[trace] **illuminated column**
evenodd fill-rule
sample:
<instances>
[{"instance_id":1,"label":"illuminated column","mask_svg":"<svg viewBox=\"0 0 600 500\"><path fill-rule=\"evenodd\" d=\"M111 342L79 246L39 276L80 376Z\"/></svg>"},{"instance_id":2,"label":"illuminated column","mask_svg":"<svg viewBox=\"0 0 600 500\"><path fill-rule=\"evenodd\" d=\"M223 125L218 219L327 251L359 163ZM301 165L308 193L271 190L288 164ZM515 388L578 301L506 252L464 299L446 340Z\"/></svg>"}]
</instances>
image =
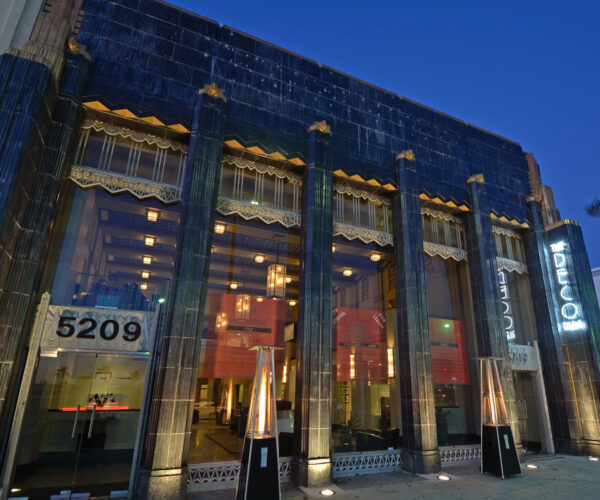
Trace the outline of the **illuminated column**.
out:
<instances>
[{"instance_id":1,"label":"illuminated column","mask_svg":"<svg viewBox=\"0 0 600 500\"><path fill-rule=\"evenodd\" d=\"M199 338L203 329L205 303L213 233L214 229L216 200L220 182L223 139L226 117L226 100L221 89L212 84L198 92L185 175L184 188L173 283L166 311L166 318L149 419L145 453L138 490L141 498L185 498L187 488L187 455L198 365Z\"/></svg>"},{"instance_id":2,"label":"illuminated column","mask_svg":"<svg viewBox=\"0 0 600 500\"><path fill-rule=\"evenodd\" d=\"M478 356L483 357L494 357L503 359L498 362L507 410L508 419L517 449L522 449L518 425L518 415L516 406L513 377L509 361L508 345L503 324L503 314L492 225L483 174L471 176L467 181L467 188L469 195L470 209L465 216L465 229L467 244L469 275L472 293Z\"/></svg>"},{"instance_id":3,"label":"illuminated column","mask_svg":"<svg viewBox=\"0 0 600 500\"><path fill-rule=\"evenodd\" d=\"M547 232L548 249L552 279L554 286L555 313L558 317L557 328L553 335L558 352L557 363L562 366L559 372L563 381L565 399L573 402L566 411L569 443L557 443L557 450L579 454L600 454L600 383L599 379L600 367L600 313L595 295L592 275L580 227L575 221L564 220L552 226Z\"/></svg>"},{"instance_id":4,"label":"illuminated column","mask_svg":"<svg viewBox=\"0 0 600 500\"><path fill-rule=\"evenodd\" d=\"M397 307L395 341L397 357L395 375L400 390L403 454L403 468L412 473L429 473L441 470L437 438L429 330L422 231L421 207L418 189L414 154L411 150L401 152L397 157L396 172L397 191L394 196L392 210L394 223L393 228Z\"/></svg>"},{"instance_id":5,"label":"illuminated column","mask_svg":"<svg viewBox=\"0 0 600 500\"><path fill-rule=\"evenodd\" d=\"M10 39L3 42L14 45L0 55L0 93L2 97L0 108L0 230L0 352L0 431L6 435L5 423L10 421L10 405L4 406L5 401L11 398L10 392L18 389L18 370L13 370L20 362L28 331L26 324L32 303L40 299L34 295L38 268L45 258L44 243L48 234L65 168L70 160L71 146L82 96L87 85L90 57L73 37L66 43L71 29L69 20L74 4L74 0L57 0L35 19L42 3L33 1L20 2L11 9L1 2L0 35L7 35ZM15 21L13 14L21 16L18 27L5 24Z\"/></svg>"},{"instance_id":6,"label":"illuminated column","mask_svg":"<svg viewBox=\"0 0 600 500\"><path fill-rule=\"evenodd\" d=\"M330 147L331 130L324 121L310 126L308 134L308 161L302 185L302 222L300 288L297 339L296 343L297 363L295 404L294 455L292 466L292 476L295 483L300 486L316 487L331 484L331 463L330 448L331 424L332 316L331 298L332 288L332 181L332 155Z\"/></svg>"},{"instance_id":7,"label":"illuminated column","mask_svg":"<svg viewBox=\"0 0 600 500\"><path fill-rule=\"evenodd\" d=\"M549 414L552 421L553 434L556 451L562 453L571 451L571 428L576 431L575 440L579 437L578 425L570 426L568 422L576 420L577 410L570 377L569 368L558 327L559 321L557 310L555 283L553 276L551 259L542 218L541 205L533 196L527 199L528 213L531 229L524 234L523 238L536 322L536 326L545 383Z\"/></svg>"}]
</instances>

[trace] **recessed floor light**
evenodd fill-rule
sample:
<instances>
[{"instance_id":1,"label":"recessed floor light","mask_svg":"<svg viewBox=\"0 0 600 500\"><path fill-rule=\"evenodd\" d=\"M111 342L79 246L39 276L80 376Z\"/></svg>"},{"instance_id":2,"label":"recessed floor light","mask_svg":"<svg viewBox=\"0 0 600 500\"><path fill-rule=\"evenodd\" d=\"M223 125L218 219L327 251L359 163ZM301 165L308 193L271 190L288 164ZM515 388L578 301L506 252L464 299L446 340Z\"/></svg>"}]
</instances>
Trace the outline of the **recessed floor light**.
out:
<instances>
[{"instance_id":1,"label":"recessed floor light","mask_svg":"<svg viewBox=\"0 0 600 500\"><path fill-rule=\"evenodd\" d=\"M335 495L335 491L334 491L331 489L328 488L321 490L319 493L324 496L331 496Z\"/></svg>"},{"instance_id":2,"label":"recessed floor light","mask_svg":"<svg viewBox=\"0 0 600 500\"><path fill-rule=\"evenodd\" d=\"M439 474L436 478L442 481L448 481L452 479L447 475L443 474Z\"/></svg>"},{"instance_id":3,"label":"recessed floor light","mask_svg":"<svg viewBox=\"0 0 600 500\"><path fill-rule=\"evenodd\" d=\"M599 461L600 459L600 458L593 456L588 457L588 460L591 461Z\"/></svg>"},{"instance_id":4,"label":"recessed floor light","mask_svg":"<svg viewBox=\"0 0 600 500\"><path fill-rule=\"evenodd\" d=\"M526 464L526 468L531 469L539 469L539 467L537 465L533 464Z\"/></svg>"}]
</instances>

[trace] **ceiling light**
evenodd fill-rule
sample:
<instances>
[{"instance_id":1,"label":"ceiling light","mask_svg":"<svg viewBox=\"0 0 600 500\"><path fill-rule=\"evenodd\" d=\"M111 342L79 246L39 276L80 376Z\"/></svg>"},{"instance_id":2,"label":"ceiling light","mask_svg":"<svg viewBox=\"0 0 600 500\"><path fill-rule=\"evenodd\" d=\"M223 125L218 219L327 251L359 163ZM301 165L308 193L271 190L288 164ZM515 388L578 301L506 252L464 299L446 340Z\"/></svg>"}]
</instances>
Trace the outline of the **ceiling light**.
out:
<instances>
[{"instance_id":1,"label":"ceiling light","mask_svg":"<svg viewBox=\"0 0 600 500\"><path fill-rule=\"evenodd\" d=\"M528 464L527 463L526 468L531 469L539 469L539 467L537 465L533 464Z\"/></svg>"},{"instance_id":2,"label":"ceiling light","mask_svg":"<svg viewBox=\"0 0 600 500\"><path fill-rule=\"evenodd\" d=\"M352 270L348 268L345 268L342 272L345 277L350 277L352 274Z\"/></svg>"},{"instance_id":3,"label":"ceiling light","mask_svg":"<svg viewBox=\"0 0 600 500\"><path fill-rule=\"evenodd\" d=\"M370 260L374 262L377 262L381 260L381 254L380 254L376 252L372 252L370 256Z\"/></svg>"},{"instance_id":4,"label":"ceiling light","mask_svg":"<svg viewBox=\"0 0 600 500\"><path fill-rule=\"evenodd\" d=\"M148 285L146 284L148 283L143 282L145 283L141 283L140 286L140 287L142 290L146 290Z\"/></svg>"},{"instance_id":5,"label":"ceiling light","mask_svg":"<svg viewBox=\"0 0 600 500\"><path fill-rule=\"evenodd\" d=\"M259 303L263 302L264 298L261 296L260 296L256 298L256 301Z\"/></svg>"},{"instance_id":6,"label":"ceiling light","mask_svg":"<svg viewBox=\"0 0 600 500\"><path fill-rule=\"evenodd\" d=\"M238 288L238 283L236 282L231 282L229 285L230 289L234 290Z\"/></svg>"},{"instance_id":7,"label":"ceiling light","mask_svg":"<svg viewBox=\"0 0 600 500\"><path fill-rule=\"evenodd\" d=\"M436 478L442 481L448 481L452 479L447 475L443 474L439 474Z\"/></svg>"},{"instance_id":8,"label":"ceiling light","mask_svg":"<svg viewBox=\"0 0 600 500\"><path fill-rule=\"evenodd\" d=\"M281 298L285 297L286 283L286 266L282 264L270 264L267 269L267 282L266 293L267 297Z\"/></svg>"},{"instance_id":9,"label":"ceiling light","mask_svg":"<svg viewBox=\"0 0 600 500\"><path fill-rule=\"evenodd\" d=\"M288 302L291 307L292 307L296 306L297 302L296 300L291 300Z\"/></svg>"},{"instance_id":10,"label":"ceiling light","mask_svg":"<svg viewBox=\"0 0 600 500\"><path fill-rule=\"evenodd\" d=\"M151 274L147 271L142 271L141 275L142 279L148 279L150 275Z\"/></svg>"},{"instance_id":11,"label":"ceiling light","mask_svg":"<svg viewBox=\"0 0 600 500\"><path fill-rule=\"evenodd\" d=\"M145 239L145 245L148 246L153 246L155 242L155 238L151 236L146 236Z\"/></svg>"},{"instance_id":12,"label":"ceiling light","mask_svg":"<svg viewBox=\"0 0 600 500\"><path fill-rule=\"evenodd\" d=\"M286 284L288 284L292 282L292 277L290 276L286 276L285 279Z\"/></svg>"},{"instance_id":13,"label":"ceiling light","mask_svg":"<svg viewBox=\"0 0 600 500\"><path fill-rule=\"evenodd\" d=\"M156 222L158 218L158 212L151 210L150 209L147 213L147 220L151 222Z\"/></svg>"},{"instance_id":14,"label":"ceiling light","mask_svg":"<svg viewBox=\"0 0 600 500\"><path fill-rule=\"evenodd\" d=\"M224 233L226 228L225 224L220 223L216 223L214 229L215 229L215 233L219 234L223 234Z\"/></svg>"},{"instance_id":15,"label":"ceiling light","mask_svg":"<svg viewBox=\"0 0 600 500\"><path fill-rule=\"evenodd\" d=\"M152 262L152 257L150 256L143 256L143 264L146 265L150 265Z\"/></svg>"},{"instance_id":16,"label":"ceiling light","mask_svg":"<svg viewBox=\"0 0 600 500\"><path fill-rule=\"evenodd\" d=\"M256 254L254 258L254 261L257 263L263 263L265 259L265 256L262 254Z\"/></svg>"},{"instance_id":17,"label":"ceiling light","mask_svg":"<svg viewBox=\"0 0 600 500\"><path fill-rule=\"evenodd\" d=\"M329 488L328 488L321 490L319 493L324 496L331 496L335 495L335 491Z\"/></svg>"}]
</instances>

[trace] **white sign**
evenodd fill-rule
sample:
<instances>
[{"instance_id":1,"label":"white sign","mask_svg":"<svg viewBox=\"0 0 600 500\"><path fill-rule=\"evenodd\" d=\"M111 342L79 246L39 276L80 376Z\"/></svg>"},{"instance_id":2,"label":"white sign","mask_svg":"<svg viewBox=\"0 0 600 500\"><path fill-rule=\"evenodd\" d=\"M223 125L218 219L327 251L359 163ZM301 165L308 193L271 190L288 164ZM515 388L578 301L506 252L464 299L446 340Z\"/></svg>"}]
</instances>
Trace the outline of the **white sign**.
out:
<instances>
[{"instance_id":1,"label":"white sign","mask_svg":"<svg viewBox=\"0 0 600 500\"><path fill-rule=\"evenodd\" d=\"M91 308L50 305L45 321L41 344L42 349L59 350L70 350L77 349L107 351L150 352L151 348L150 342L154 328L149 324L154 322L154 313L139 311L113 310Z\"/></svg>"},{"instance_id":2,"label":"white sign","mask_svg":"<svg viewBox=\"0 0 600 500\"><path fill-rule=\"evenodd\" d=\"M498 275L500 287L500 294L502 307L503 311L504 325L507 341L514 344L516 337L513 318L507 279L506 274L503 270L499 270Z\"/></svg>"},{"instance_id":3,"label":"white sign","mask_svg":"<svg viewBox=\"0 0 600 500\"><path fill-rule=\"evenodd\" d=\"M552 253L554 267L559 290L560 302L560 312L563 331L576 331L586 329L586 324L584 320L581 305L575 296L574 290L572 286L572 281L567 268L567 258L568 246L563 240L550 245Z\"/></svg>"},{"instance_id":4,"label":"white sign","mask_svg":"<svg viewBox=\"0 0 600 500\"><path fill-rule=\"evenodd\" d=\"M511 369L514 371L535 371L538 369L533 347L527 345L509 344L509 358Z\"/></svg>"}]
</instances>

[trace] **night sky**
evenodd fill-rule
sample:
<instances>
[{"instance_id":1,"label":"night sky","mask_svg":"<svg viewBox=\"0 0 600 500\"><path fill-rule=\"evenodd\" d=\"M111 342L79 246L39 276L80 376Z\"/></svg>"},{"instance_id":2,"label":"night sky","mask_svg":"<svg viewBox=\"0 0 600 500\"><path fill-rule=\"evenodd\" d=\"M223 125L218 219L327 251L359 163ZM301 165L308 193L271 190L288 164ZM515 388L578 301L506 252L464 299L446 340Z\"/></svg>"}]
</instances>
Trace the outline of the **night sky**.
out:
<instances>
[{"instance_id":1,"label":"night sky","mask_svg":"<svg viewBox=\"0 0 600 500\"><path fill-rule=\"evenodd\" d=\"M542 173L542 182L552 187L562 218L575 219L581 224L592 267L600 267L600 219L587 216L584 206L600 195L598 150L600 145L600 27L600 4L596 2L520 1L328 1L232 1L200 2L196 0L171 0L174 4L312 59L520 143L525 151L534 153Z\"/></svg>"}]
</instances>

